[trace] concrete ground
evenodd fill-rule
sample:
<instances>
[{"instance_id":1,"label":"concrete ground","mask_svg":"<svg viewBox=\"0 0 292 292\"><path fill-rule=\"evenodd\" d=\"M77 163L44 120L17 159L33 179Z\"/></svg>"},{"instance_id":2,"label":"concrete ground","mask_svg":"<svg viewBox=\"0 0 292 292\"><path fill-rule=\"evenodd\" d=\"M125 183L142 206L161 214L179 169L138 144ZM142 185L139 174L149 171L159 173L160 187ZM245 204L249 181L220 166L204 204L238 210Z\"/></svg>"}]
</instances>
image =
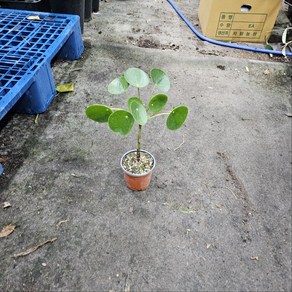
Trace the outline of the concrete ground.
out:
<instances>
[{"instance_id":1,"label":"concrete ground","mask_svg":"<svg viewBox=\"0 0 292 292\"><path fill-rule=\"evenodd\" d=\"M0 238L0 291L265 291L291 291L291 116L291 63L285 63L284 59L218 47L199 41L180 20L166 1L109 0L101 2L99 14L93 15L93 20L85 25L84 39L86 50L80 61L56 61L53 66L56 84L75 82L75 92L58 95L46 113L40 115L36 124L34 116L12 114L1 123L0 140L0 154L5 170L0 179L0 230L11 223L17 227L9 236ZM110 132L105 125L96 124L86 118L84 112L86 106L93 103L102 103L125 106L125 99L107 93L107 84L130 66L138 66L145 70L161 66L169 75L173 86L169 93L170 107L182 103L189 107L190 113L185 126L176 132L169 132L164 125L164 118L154 120L146 126L143 136L143 147L155 155L157 162L150 188L142 192L134 192L126 188L118 161L123 153L136 146L136 133L122 138ZM198 1L175 1L193 23L197 24ZM15 255L39 245L39 248L21 257ZM6 201L12 206L3 208Z\"/></svg>"}]
</instances>

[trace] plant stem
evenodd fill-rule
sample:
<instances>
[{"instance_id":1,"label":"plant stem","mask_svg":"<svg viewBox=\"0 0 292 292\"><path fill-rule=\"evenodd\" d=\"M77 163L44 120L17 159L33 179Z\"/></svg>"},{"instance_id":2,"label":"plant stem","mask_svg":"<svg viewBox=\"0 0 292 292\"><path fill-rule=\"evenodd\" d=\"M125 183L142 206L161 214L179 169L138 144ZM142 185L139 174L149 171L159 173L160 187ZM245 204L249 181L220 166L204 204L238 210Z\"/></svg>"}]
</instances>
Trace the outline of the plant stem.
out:
<instances>
[{"instance_id":1,"label":"plant stem","mask_svg":"<svg viewBox=\"0 0 292 292\"><path fill-rule=\"evenodd\" d=\"M137 161L140 161L140 156L141 146L142 130L142 125L139 125L138 132L138 138L137 153ZM141 100L140 89L140 88L138 88L138 96Z\"/></svg>"},{"instance_id":2,"label":"plant stem","mask_svg":"<svg viewBox=\"0 0 292 292\"><path fill-rule=\"evenodd\" d=\"M150 101L153 95L153 93L156 87L155 83L151 91L149 98ZM147 105L146 111L148 112L149 111L149 107Z\"/></svg>"},{"instance_id":3,"label":"plant stem","mask_svg":"<svg viewBox=\"0 0 292 292\"><path fill-rule=\"evenodd\" d=\"M163 113L153 114L153 115L149 117L149 120L153 119L152 118L164 115L169 115L170 113L171 112L167 112Z\"/></svg>"},{"instance_id":4,"label":"plant stem","mask_svg":"<svg viewBox=\"0 0 292 292\"><path fill-rule=\"evenodd\" d=\"M137 161L140 161L140 155L141 147L142 131L142 125L139 125L138 134L138 138L137 153Z\"/></svg>"},{"instance_id":5,"label":"plant stem","mask_svg":"<svg viewBox=\"0 0 292 292\"><path fill-rule=\"evenodd\" d=\"M138 92L138 96L141 100L140 89L141 88L137 88Z\"/></svg>"},{"instance_id":6,"label":"plant stem","mask_svg":"<svg viewBox=\"0 0 292 292\"><path fill-rule=\"evenodd\" d=\"M150 99L151 99L155 89L156 89L156 85L155 83L151 91L150 95Z\"/></svg>"}]
</instances>

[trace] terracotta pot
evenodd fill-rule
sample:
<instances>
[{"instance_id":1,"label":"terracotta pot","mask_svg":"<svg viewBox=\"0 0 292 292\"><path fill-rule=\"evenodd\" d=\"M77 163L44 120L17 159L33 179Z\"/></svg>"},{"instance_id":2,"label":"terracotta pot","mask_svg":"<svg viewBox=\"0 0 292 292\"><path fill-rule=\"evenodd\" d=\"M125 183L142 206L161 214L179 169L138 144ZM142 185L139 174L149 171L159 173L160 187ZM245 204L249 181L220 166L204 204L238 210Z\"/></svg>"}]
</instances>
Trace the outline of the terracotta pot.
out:
<instances>
[{"instance_id":1,"label":"terracotta pot","mask_svg":"<svg viewBox=\"0 0 292 292\"><path fill-rule=\"evenodd\" d=\"M124 172L124 177L128 188L132 190L139 191L141 191L147 189L150 183L152 174L152 170L153 170L156 164L156 161L153 155L147 151L143 150L140 151L148 154L152 157L153 161L153 166L151 170L147 173L143 174L133 174L124 169L123 164L123 162L124 158L130 153L138 151L135 149L136 150L131 150L125 153L122 157L120 161L120 164Z\"/></svg>"}]
</instances>

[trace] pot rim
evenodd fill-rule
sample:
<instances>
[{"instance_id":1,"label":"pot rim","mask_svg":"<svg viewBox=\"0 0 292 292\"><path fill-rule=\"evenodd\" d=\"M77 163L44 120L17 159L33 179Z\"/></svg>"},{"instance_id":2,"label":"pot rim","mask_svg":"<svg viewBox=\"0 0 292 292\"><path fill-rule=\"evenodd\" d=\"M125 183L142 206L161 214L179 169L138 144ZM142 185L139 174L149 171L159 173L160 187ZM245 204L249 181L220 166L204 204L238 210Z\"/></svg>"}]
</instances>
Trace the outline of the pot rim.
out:
<instances>
[{"instance_id":1,"label":"pot rim","mask_svg":"<svg viewBox=\"0 0 292 292\"><path fill-rule=\"evenodd\" d=\"M136 150L138 149L133 149L128 151L121 157L120 161L120 165L124 172L128 175L134 177L142 177L147 175L152 172L156 165L156 160L154 156L149 152L145 150L141 149L140 152L143 152L148 154L152 157L153 161L153 165L151 169L147 172L142 174L134 174L130 172L129 172L125 169L124 168L122 164L124 157L130 153L138 151Z\"/></svg>"}]
</instances>

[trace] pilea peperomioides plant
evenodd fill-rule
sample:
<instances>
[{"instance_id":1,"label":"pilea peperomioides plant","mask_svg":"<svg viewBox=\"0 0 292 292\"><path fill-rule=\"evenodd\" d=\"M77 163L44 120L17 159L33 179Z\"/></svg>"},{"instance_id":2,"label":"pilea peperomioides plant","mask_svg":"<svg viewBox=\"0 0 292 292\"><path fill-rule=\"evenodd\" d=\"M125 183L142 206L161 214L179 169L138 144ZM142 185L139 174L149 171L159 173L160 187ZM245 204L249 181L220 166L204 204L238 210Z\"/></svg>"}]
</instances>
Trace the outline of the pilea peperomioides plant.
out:
<instances>
[{"instance_id":1,"label":"pilea peperomioides plant","mask_svg":"<svg viewBox=\"0 0 292 292\"><path fill-rule=\"evenodd\" d=\"M153 94L158 90L162 92L167 92L170 88L170 82L168 77L163 70L156 68L152 69L149 74L138 68L130 68L125 71L123 75L113 80L108 86L108 91L112 94L121 94L127 92L131 86L137 89L137 95L128 98L127 105L127 109L115 108L100 104L95 104L91 105L86 108L86 114L89 119L101 123L108 123L109 128L114 132L124 136L128 135L131 131L135 123L138 125L137 144L137 149L128 152L121 158L121 165L125 172L125 177L129 188L136 190L141 190L147 188L150 181L150 177L146 186L141 183L133 187L128 183L126 175L130 175L136 179L140 179L148 175L151 177L151 172L155 165L155 158L148 152L141 149L142 130L146 123L154 118L164 115L167 115L166 125L169 130L176 130L182 126L186 119L188 114L188 108L183 105L176 106L170 111L164 111L169 97L165 94L161 93ZM141 95L141 89L146 87L152 82L147 104L143 102Z\"/></svg>"}]
</instances>

